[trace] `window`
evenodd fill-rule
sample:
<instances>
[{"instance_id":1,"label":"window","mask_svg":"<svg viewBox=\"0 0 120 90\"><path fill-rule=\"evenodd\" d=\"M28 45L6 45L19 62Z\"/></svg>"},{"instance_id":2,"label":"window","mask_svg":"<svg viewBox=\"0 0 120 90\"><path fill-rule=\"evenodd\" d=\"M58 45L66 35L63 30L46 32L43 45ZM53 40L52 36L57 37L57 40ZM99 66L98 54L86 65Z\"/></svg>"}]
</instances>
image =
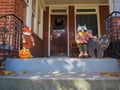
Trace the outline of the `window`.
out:
<instances>
[{"instance_id":1,"label":"window","mask_svg":"<svg viewBox=\"0 0 120 90\"><path fill-rule=\"evenodd\" d=\"M97 15L97 11L96 7L90 7L90 9L87 5L87 7L77 7L76 10L76 31L79 24L81 26L87 25L86 26L89 32L91 32L93 35L98 36L98 24Z\"/></svg>"}]
</instances>

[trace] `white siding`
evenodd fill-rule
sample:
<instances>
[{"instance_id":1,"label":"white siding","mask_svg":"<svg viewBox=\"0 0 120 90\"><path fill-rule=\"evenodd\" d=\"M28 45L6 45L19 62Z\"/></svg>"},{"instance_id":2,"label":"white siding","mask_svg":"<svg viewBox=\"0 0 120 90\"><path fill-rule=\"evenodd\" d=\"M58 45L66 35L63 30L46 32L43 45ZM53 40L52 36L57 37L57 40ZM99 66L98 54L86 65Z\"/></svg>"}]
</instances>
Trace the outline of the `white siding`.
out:
<instances>
[{"instance_id":1,"label":"white siding","mask_svg":"<svg viewBox=\"0 0 120 90\"><path fill-rule=\"evenodd\" d=\"M116 11L120 11L120 0L114 0L114 10Z\"/></svg>"},{"instance_id":2,"label":"white siding","mask_svg":"<svg viewBox=\"0 0 120 90\"><path fill-rule=\"evenodd\" d=\"M116 11L120 11L120 0L109 0L110 12Z\"/></svg>"}]
</instances>

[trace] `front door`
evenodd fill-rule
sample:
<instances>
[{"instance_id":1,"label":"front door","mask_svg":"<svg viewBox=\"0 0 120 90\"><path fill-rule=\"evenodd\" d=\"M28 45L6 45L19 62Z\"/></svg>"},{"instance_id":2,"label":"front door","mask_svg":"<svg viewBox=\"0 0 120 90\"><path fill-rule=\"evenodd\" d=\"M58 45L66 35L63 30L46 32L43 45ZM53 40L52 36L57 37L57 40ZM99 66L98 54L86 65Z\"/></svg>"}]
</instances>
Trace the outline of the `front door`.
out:
<instances>
[{"instance_id":1,"label":"front door","mask_svg":"<svg viewBox=\"0 0 120 90\"><path fill-rule=\"evenodd\" d=\"M50 30L50 56L67 56L67 48L68 50L67 45L67 16L65 15L51 15L51 23L50 27L51 25Z\"/></svg>"}]
</instances>

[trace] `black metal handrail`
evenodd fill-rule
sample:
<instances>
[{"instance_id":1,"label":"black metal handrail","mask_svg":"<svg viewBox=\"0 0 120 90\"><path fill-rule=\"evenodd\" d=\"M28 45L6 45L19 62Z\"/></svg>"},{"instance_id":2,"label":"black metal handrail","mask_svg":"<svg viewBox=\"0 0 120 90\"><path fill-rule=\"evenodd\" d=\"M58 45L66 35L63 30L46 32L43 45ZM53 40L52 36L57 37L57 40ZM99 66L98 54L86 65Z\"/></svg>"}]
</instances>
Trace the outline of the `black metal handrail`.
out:
<instances>
[{"instance_id":1,"label":"black metal handrail","mask_svg":"<svg viewBox=\"0 0 120 90\"><path fill-rule=\"evenodd\" d=\"M18 51L19 51L22 46L22 38L21 40L22 36L22 30L21 32L23 25L23 21L15 15L13 14L6 14L8 15L0 16L0 53L4 54L3 55L3 57L4 61L7 57L10 57L16 55Z\"/></svg>"},{"instance_id":2,"label":"black metal handrail","mask_svg":"<svg viewBox=\"0 0 120 90\"><path fill-rule=\"evenodd\" d=\"M109 53L112 53L113 56L113 53L116 54L115 57L120 57L120 12L118 11L113 11L113 12L109 14L110 15L106 18L105 23L106 21L106 35L110 37L110 43L111 41L109 48Z\"/></svg>"},{"instance_id":3,"label":"black metal handrail","mask_svg":"<svg viewBox=\"0 0 120 90\"><path fill-rule=\"evenodd\" d=\"M117 18L119 15L120 17L120 12L118 11L114 11L108 15L108 18L107 16L105 20L106 24L106 34L109 35L110 33L109 34L110 30L110 20L114 18ZM118 22L117 24L117 19L116 20L116 23L115 23L117 27Z\"/></svg>"},{"instance_id":4,"label":"black metal handrail","mask_svg":"<svg viewBox=\"0 0 120 90\"><path fill-rule=\"evenodd\" d=\"M113 11L113 12L109 14L106 18L106 20L108 20L112 17L110 16L113 16L113 14L118 15L116 14L120 14L120 12L118 11Z\"/></svg>"}]
</instances>

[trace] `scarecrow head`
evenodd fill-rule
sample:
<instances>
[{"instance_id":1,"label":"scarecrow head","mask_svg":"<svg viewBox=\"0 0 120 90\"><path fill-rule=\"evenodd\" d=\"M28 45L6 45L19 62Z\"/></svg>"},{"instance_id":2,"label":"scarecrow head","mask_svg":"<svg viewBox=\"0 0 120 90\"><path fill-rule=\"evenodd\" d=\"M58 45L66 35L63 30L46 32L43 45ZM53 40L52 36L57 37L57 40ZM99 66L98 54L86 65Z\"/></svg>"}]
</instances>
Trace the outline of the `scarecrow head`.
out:
<instances>
[{"instance_id":1,"label":"scarecrow head","mask_svg":"<svg viewBox=\"0 0 120 90\"><path fill-rule=\"evenodd\" d=\"M78 25L78 27L77 32L82 35L86 35L87 31L87 29L86 25L82 26Z\"/></svg>"},{"instance_id":2,"label":"scarecrow head","mask_svg":"<svg viewBox=\"0 0 120 90\"><path fill-rule=\"evenodd\" d=\"M31 35L32 34L31 30L27 27L24 27L23 30L23 35Z\"/></svg>"}]
</instances>

